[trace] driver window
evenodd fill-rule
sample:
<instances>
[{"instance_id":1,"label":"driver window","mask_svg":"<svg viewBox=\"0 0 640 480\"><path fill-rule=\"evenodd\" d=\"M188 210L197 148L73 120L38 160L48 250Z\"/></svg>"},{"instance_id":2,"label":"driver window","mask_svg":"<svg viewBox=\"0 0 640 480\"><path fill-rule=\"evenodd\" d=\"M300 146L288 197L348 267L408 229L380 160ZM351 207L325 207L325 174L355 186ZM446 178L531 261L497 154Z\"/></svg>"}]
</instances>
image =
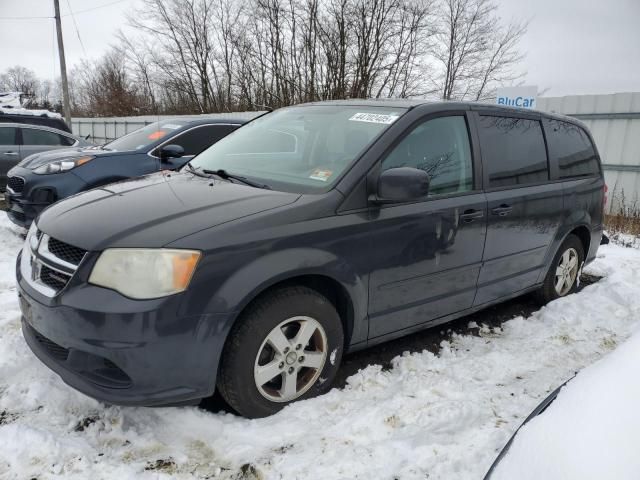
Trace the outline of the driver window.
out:
<instances>
[{"instance_id":1,"label":"driver window","mask_svg":"<svg viewBox=\"0 0 640 480\"><path fill-rule=\"evenodd\" d=\"M464 116L449 116L428 120L418 125L406 136L401 141L382 162L382 171L392 168L403 167L412 167L426 171L430 178L429 196L465 192L473 189L473 173L468 131Z\"/></svg>"}]
</instances>

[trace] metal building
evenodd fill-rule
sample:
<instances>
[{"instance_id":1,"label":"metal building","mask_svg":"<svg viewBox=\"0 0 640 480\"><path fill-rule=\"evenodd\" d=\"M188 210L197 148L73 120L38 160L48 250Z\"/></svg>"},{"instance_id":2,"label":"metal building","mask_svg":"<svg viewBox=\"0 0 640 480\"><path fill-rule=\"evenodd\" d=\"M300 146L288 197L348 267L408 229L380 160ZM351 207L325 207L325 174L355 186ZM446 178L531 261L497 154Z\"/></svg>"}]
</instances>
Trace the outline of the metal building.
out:
<instances>
[{"instance_id":1,"label":"metal building","mask_svg":"<svg viewBox=\"0 0 640 480\"><path fill-rule=\"evenodd\" d=\"M609 210L614 213L620 210L623 203L627 208L640 209L640 92L635 93L621 93L606 95L587 95L556 97L540 97L537 101L537 108L542 111L558 113L575 117L584 122L591 130L602 158L606 182L609 190Z\"/></svg>"}]
</instances>

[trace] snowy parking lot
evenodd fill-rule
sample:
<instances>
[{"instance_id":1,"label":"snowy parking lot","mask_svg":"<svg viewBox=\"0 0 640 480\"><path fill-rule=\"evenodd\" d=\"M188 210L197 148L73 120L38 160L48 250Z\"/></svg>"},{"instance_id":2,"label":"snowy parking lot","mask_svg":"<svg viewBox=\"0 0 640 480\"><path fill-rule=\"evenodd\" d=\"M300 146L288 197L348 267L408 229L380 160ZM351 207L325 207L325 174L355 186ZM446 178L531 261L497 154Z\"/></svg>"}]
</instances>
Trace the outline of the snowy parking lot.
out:
<instances>
[{"instance_id":1,"label":"snowy parking lot","mask_svg":"<svg viewBox=\"0 0 640 480\"><path fill-rule=\"evenodd\" d=\"M107 406L74 391L35 358L22 339L13 265L23 239L0 211L0 446L0 477L11 479L64 477L72 479L135 478L306 479L481 479L501 448L532 409L556 387L627 339L636 328L640 317L640 250L612 245L601 247L596 261L585 271L605 278L564 299L560 299L526 317L517 316L498 327L470 324L469 333L446 335L437 354L425 350L395 357L389 369L373 363L348 378L345 386L322 397L297 403L269 418L249 421L227 413L215 413L196 407L168 408L130 408Z\"/></svg>"}]
</instances>

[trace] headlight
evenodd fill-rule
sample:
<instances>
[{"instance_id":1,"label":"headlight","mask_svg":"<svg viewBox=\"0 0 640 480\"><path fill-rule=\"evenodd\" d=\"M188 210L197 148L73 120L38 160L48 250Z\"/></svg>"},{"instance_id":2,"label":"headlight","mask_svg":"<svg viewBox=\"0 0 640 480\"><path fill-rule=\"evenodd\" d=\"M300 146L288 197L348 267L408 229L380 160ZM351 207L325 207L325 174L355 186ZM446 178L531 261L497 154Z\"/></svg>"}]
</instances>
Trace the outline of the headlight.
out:
<instances>
[{"instance_id":1,"label":"headlight","mask_svg":"<svg viewBox=\"0 0 640 480\"><path fill-rule=\"evenodd\" d=\"M115 290L126 296L136 299L148 299L161 297L181 292L187 288L201 254L199 251L175 249L138 249L117 248L104 250L93 267L89 280L90 283Z\"/></svg>"},{"instance_id":2,"label":"headlight","mask_svg":"<svg viewBox=\"0 0 640 480\"><path fill-rule=\"evenodd\" d=\"M24 246L27 253L29 248L32 250L36 250L38 245L38 239L36 236L37 228L36 223L37 222L33 221L27 233Z\"/></svg>"},{"instance_id":3,"label":"headlight","mask_svg":"<svg viewBox=\"0 0 640 480\"><path fill-rule=\"evenodd\" d=\"M84 164L94 159L96 156L85 156L75 159L58 161L42 165L34 169L34 173L39 174L53 174L68 171L79 166Z\"/></svg>"}]
</instances>

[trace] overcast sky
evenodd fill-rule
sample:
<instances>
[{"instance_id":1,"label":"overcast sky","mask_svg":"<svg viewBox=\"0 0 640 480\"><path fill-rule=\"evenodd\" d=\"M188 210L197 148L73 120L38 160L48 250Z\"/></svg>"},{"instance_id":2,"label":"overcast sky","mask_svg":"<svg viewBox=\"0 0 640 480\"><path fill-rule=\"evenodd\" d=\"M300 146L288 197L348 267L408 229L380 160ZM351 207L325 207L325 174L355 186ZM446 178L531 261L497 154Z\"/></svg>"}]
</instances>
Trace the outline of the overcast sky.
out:
<instances>
[{"instance_id":1,"label":"overcast sky","mask_svg":"<svg viewBox=\"0 0 640 480\"><path fill-rule=\"evenodd\" d=\"M497 0L504 21L514 18L530 20L529 28L520 48L526 56L521 67L526 71L525 84L538 86L547 96L594 93L609 93L640 90L640 0ZM36 16L49 17L53 15L53 0L0 0L0 72L18 63L34 70L39 76L50 78L59 74L55 44L54 23L52 19L9 19L5 17ZM114 40L114 32L126 22L125 14L138 4L140 0L60 0L68 69L83 58L100 56ZM75 15L84 51L78 38L72 18L69 14L69 4Z\"/></svg>"}]
</instances>

